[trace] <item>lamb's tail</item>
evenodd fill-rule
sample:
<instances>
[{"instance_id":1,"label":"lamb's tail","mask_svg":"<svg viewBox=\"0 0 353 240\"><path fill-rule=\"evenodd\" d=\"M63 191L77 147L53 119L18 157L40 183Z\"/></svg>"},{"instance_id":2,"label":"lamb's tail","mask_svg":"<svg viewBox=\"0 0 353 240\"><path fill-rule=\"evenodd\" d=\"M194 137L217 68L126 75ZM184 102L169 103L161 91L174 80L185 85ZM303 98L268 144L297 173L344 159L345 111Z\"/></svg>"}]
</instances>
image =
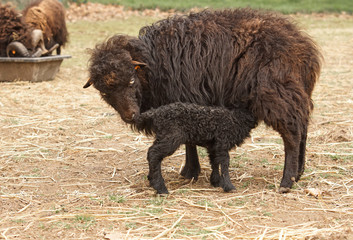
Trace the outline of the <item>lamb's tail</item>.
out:
<instances>
[{"instance_id":1,"label":"lamb's tail","mask_svg":"<svg viewBox=\"0 0 353 240\"><path fill-rule=\"evenodd\" d=\"M136 118L134 123L131 126L132 130L146 135L147 136L154 136L153 125L153 109L146 112L142 113Z\"/></svg>"}]
</instances>

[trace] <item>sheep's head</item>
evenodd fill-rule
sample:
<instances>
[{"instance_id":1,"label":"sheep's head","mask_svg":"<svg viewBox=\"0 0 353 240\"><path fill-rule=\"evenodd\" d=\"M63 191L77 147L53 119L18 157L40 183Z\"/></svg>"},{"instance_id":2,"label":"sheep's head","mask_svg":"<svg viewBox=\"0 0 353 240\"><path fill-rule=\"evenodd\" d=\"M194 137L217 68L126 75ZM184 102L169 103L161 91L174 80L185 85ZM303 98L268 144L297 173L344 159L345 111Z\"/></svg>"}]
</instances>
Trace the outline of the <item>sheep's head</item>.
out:
<instances>
[{"instance_id":1,"label":"sheep's head","mask_svg":"<svg viewBox=\"0 0 353 240\"><path fill-rule=\"evenodd\" d=\"M135 117L139 116L141 101L141 84L137 73L138 69L146 64L132 60L129 52L125 49L121 49L115 38L113 37L105 43L97 45L95 49L91 51L89 71L90 74L89 79L83 88L86 88L93 84L93 85L100 93L103 99L117 111L125 122L130 123L134 122Z\"/></svg>"},{"instance_id":2,"label":"sheep's head","mask_svg":"<svg viewBox=\"0 0 353 240\"><path fill-rule=\"evenodd\" d=\"M30 37L29 33L30 33L28 26L22 21L21 15L13 6L9 4L3 5L0 2L0 56L2 57L7 55L6 47L12 42L21 42L25 50L30 44Z\"/></svg>"}]
</instances>

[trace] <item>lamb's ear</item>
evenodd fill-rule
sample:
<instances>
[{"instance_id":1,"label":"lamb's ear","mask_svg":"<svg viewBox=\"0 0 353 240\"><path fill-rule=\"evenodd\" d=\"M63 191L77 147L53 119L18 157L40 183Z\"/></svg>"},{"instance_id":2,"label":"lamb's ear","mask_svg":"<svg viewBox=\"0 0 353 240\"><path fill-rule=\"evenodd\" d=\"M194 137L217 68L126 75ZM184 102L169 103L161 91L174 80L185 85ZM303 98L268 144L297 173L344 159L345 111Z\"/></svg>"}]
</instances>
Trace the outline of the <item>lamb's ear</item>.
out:
<instances>
[{"instance_id":1,"label":"lamb's ear","mask_svg":"<svg viewBox=\"0 0 353 240\"><path fill-rule=\"evenodd\" d=\"M93 84L92 80L91 79L90 77L87 82L83 87L83 88L87 88Z\"/></svg>"},{"instance_id":2,"label":"lamb's ear","mask_svg":"<svg viewBox=\"0 0 353 240\"><path fill-rule=\"evenodd\" d=\"M131 62L135 67L136 70L136 67L144 67L148 64L145 63L133 60Z\"/></svg>"}]
</instances>

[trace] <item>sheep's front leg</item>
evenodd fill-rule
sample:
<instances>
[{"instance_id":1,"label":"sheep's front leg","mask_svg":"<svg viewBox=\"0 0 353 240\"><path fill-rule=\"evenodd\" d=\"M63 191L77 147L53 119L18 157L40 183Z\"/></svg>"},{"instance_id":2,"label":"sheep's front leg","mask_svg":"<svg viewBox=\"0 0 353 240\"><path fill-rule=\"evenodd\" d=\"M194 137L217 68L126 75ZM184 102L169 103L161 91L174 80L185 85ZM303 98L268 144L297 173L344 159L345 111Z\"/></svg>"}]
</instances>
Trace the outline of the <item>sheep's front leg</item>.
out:
<instances>
[{"instance_id":1,"label":"sheep's front leg","mask_svg":"<svg viewBox=\"0 0 353 240\"><path fill-rule=\"evenodd\" d=\"M156 190L158 194L168 194L168 191L165 185L164 180L162 176L161 169L161 163L164 158L168 156L173 154L176 151L180 144L176 141L165 139L160 140L156 139L151 147L149 148L147 157L149 165L149 171L148 178L151 186Z\"/></svg>"}]
</instances>

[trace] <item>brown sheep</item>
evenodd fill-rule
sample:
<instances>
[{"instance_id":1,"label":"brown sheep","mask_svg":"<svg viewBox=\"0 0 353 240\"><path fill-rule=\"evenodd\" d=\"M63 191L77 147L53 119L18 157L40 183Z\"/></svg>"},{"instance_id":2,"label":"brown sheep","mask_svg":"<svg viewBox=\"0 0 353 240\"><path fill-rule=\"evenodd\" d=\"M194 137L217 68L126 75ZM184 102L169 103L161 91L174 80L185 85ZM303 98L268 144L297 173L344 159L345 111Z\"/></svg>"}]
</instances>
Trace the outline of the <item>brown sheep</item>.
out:
<instances>
[{"instance_id":1,"label":"brown sheep","mask_svg":"<svg viewBox=\"0 0 353 240\"><path fill-rule=\"evenodd\" d=\"M299 180L304 170L307 133L310 115L313 108L311 96L315 84L319 77L321 65L321 55L316 45L309 36L302 32L287 18L276 14L248 9L233 9L235 10L212 11L208 10L184 16L173 16L141 29L138 38L121 35L113 36L105 42L96 46L92 53L89 66L90 78L84 87L92 85L99 90L103 99L118 111L124 121L132 124L140 113L159 106L175 102L189 102L201 105L222 106L229 109L246 108L258 119L279 132L284 141L285 155L284 169L279 192L284 193L289 191L295 181ZM181 175L197 179L200 169L195 145L186 144L186 163Z\"/></svg>"},{"instance_id":2,"label":"brown sheep","mask_svg":"<svg viewBox=\"0 0 353 240\"><path fill-rule=\"evenodd\" d=\"M46 48L50 49L57 44L59 44L58 49L57 47L56 51L59 56L61 52L61 46L64 46L68 39L68 34L66 26L65 17L65 10L63 5L57 0L36 0L25 8L22 13L25 22L33 29L38 29L42 30L43 34L44 42Z\"/></svg>"},{"instance_id":3,"label":"brown sheep","mask_svg":"<svg viewBox=\"0 0 353 240\"><path fill-rule=\"evenodd\" d=\"M0 16L0 56L27 56L35 57L43 55L49 55L52 51L56 49L57 54L61 54L61 46L64 46L67 41L68 35L65 20L65 10L62 4L56 0L37 0L26 7L21 14L9 5L0 6L0 12L2 13Z\"/></svg>"}]
</instances>

